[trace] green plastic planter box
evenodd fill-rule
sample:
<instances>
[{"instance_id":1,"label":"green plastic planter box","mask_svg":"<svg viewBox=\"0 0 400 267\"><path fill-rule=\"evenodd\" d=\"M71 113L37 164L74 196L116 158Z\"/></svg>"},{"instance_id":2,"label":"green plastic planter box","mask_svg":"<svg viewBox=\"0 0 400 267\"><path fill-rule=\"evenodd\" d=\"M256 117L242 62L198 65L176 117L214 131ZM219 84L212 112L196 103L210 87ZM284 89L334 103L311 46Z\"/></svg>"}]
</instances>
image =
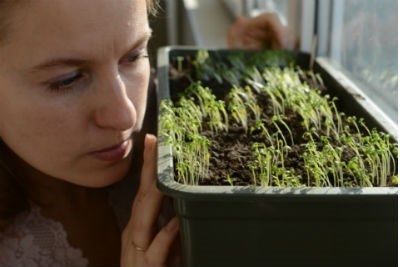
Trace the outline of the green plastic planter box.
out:
<instances>
[{"instance_id":1,"label":"green plastic planter box","mask_svg":"<svg viewBox=\"0 0 400 267\"><path fill-rule=\"evenodd\" d=\"M173 175L172 149L159 140L158 157L158 188L173 199L175 210L180 219L180 230L185 266L252 266L321 267L325 266L350 267L361 266L391 267L397 266L398 252L398 189L393 187L355 188L285 188L242 186L189 186L175 182ZM389 133L397 140L397 129L370 101L350 86L343 86L347 83L344 77L321 58L314 63L314 70L320 74L332 93L342 99L341 108L349 114L362 115L369 126L374 126ZM159 100L169 97L173 89L169 87L168 68L171 59L177 56L194 55L198 48L182 47L164 47L159 50L158 59ZM299 65L307 66L310 58L308 54L288 52ZM232 50L215 50L210 52L225 55L236 52Z\"/></svg>"}]
</instances>

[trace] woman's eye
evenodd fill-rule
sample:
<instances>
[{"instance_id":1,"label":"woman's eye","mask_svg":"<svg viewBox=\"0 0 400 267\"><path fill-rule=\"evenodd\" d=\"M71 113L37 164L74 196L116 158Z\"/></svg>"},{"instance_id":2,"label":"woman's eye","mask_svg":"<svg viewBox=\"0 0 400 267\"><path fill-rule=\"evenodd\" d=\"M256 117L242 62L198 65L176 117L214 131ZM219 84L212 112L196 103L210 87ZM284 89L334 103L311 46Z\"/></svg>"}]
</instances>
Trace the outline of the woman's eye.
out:
<instances>
[{"instance_id":1,"label":"woman's eye","mask_svg":"<svg viewBox=\"0 0 400 267\"><path fill-rule=\"evenodd\" d=\"M140 58L148 58L148 55L147 50L143 50L135 52L129 56L128 61L130 62L134 62Z\"/></svg>"},{"instance_id":2,"label":"woman's eye","mask_svg":"<svg viewBox=\"0 0 400 267\"><path fill-rule=\"evenodd\" d=\"M75 82L76 82L83 77L82 73L78 72L69 75L64 78L58 80L54 82L50 82L49 86L51 90L55 91L66 90L72 88Z\"/></svg>"}]
</instances>

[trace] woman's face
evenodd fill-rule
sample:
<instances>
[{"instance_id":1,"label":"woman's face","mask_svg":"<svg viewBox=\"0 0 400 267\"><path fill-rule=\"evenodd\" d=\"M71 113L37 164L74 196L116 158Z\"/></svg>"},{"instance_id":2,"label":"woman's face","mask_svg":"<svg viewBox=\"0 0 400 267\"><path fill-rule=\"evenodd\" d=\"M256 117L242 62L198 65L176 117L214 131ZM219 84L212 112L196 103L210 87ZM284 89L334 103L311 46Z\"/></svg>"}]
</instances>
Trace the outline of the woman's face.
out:
<instances>
[{"instance_id":1,"label":"woman's face","mask_svg":"<svg viewBox=\"0 0 400 267\"><path fill-rule=\"evenodd\" d=\"M141 129L146 105L147 90L149 78L149 62L147 58L147 43L150 36L145 0L50 0L34 0L22 5L14 9L9 18L9 31L5 43L0 45L0 138L21 158L42 173L80 185L94 187L106 186L119 180L126 174L130 166L133 142L132 134Z\"/></svg>"}]
</instances>

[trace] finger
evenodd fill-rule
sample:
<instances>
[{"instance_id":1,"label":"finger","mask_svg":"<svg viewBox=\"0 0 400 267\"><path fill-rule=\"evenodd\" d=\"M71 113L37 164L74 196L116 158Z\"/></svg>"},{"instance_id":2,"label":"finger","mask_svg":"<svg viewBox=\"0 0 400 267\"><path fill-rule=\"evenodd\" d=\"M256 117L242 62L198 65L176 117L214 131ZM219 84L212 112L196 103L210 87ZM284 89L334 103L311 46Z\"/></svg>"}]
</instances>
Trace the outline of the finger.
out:
<instances>
[{"instance_id":1,"label":"finger","mask_svg":"<svg viewBox=\"0 0 400 267\"><path fill-rule=\"evenodd\" d=\"M258 40L263 40L273 38L275 37L276 33L270 29L266 28L267 29L249 29L245 32L245 36L251 38Z\"/></svg>"},{"instance_id":2,"label":"finger","mask_svg":"<svg viewBox=\"0 0 400 267\"><path fill-rule=\"evenodd\" d=\"M289 32L288 27L282 23L281 19L277 13L267 13L254 18L254 19L248 22L247 28L248 27L252 29L257 29L265 32L269 32L273 39L276 45L280 48L288 48L286 44L288 39L293 34Z\"/></svg>"},{"instance_id":3,"label":"finger","mask_svg":"<svg viewBox=\"0 0 400 267\"><path fill-rule=\"evenodd\" d=\"M157 140L155 136L151 134L146 134L144 142L143 163L143 165L141 175L141 179L139 189L145 189L149 187L155 179L156 177L156 172L157 150L156 146L157 144Z\"/></svg>"},{"instance_id":4,"label":"finger","mask_svg":"<svg viewBox=\"0 0 400 267\"><path fill-rule=\"evenodd\" d=\"M275 42L279 44L279 46L283 46L285 40L285 36L287 33L287 27L282 24L278 14L274 13L268 13L253 18L247 21L245 28L245 32L249 33L250 32L255 32L257 37L255 38L265 38L262 33L269 35L265 37L273 38Z\"/></svg>"},{"instance_id":5,"label":"finger","mask_svg":"<svg viewBox=\"0 0 400 267\"><path fill-rule=\"evenodd\" d=\"M277 13L266 13L250 19L246 21L246 27L249 27L255 29L264 29L269 28L278 29L278 30L284 27L281 22Z\"/></svg>"},{"instance_id":6,"label":"finger","mask_svg":"<svg viewBox=\"0 0 400 267\"><path fill-rule=\"evenodd\" d=\"M229 48L240 48L242 35L242 31L239 29L235 27L235 25L231 27L230 27L227 33L227 43Z\"/></svg>"},{"instance_id":7,"label":"finger","mask_svg":"<svg viewBox=\"0 0 400 267\"><path fill-rule=\"evenodd\" d=\"M234 28L232 27L231 26L228 30L226 40L227 38L227 44L229 48L234 48L236 43L236 36L235 32L236 33Z\"/></svg>"},{"instance_id":8,"label":"finger","mask_svg":"<svg viewBox=\"0 0 400 267\"><path fill-rule=\"evenodd\" d=\"M243 17L239 16L237 17L236 18L234 25L233 25L235 28L240 30L246 23L247 19Z\"/></svg>"},{"instance_id":9,"label":"finger","mask_svg":"<svg viewBox=\"0 0 400 267\"><path fill-rule=\"evenodd\" d=\"M127 227L129 227L132 240L135 244L135 245L145 249L149 246L154 234L158 215L162 204L163 194L156 188L156 162L157 158L156 143L156 137L151 135L146 135L145 140L145 145L143 159L143 164L140 185L133 205L131 217Z\"/></svg>"},{"instance_id":10,"label":"finger","mask_svg":"<svg viewBox=\"0 0 400 267\"><path fill-rule=\"evenodd\" d=\"M243 47L242 43L242 39L244 34L243 29L244 28L246 24L248 19L247 19L243 17L237 17L234 24L228 29L227 34L227 44L229 48L241 48Z\"/></svg>"},{"instance_id":11,"label":"finger","mask_svg":"<svg viewBox=\"0 0 400 267\"><path fill-rule=\"evenodd\" d=\"M153 259L157 262L164 262L168 257L172 246L174 242L178 235L179 229L179 221L178 217L174 217L174 218L170 220L168 224L161 229L154 239L147 251L147 255Z\"/></svg>"}]
</instances>

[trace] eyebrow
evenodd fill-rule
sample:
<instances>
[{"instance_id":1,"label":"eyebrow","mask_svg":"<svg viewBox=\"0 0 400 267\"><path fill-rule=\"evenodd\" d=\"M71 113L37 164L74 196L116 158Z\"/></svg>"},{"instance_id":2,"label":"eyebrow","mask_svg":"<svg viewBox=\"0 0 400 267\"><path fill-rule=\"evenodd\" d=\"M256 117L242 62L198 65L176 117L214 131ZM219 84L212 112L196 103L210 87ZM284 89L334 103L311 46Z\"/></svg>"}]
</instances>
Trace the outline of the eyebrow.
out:
<instances>
[{"instance_id":1,"label":"eyebrow","mask_svg":"<svg viewBox=\"0 0 400 267\"><path fill-rule=\"evenodd\" d=\"M89 61L86 60L70 58L54 58L49 60L48 60L33 67L32 70L33 72L41 70L59 66L76 66L83 65Z\"/></svg>"},{"instance_id":2,"label":"eyebrow","mask_svg":"<svg viewBox=\"0 0 400 267\"><path fill-rule=\"evenodd\" d=\"M59 66L81 66L86 65L90 62L89 60L74 58L52 58L32 67L31 69L33 73L34 72ZM141 44L148 41L152 36L152 30L150 29L144 33L141 38L137 40L134 44L128 51L134 50L137 47Z\"/></svg>"}]
</instances>

